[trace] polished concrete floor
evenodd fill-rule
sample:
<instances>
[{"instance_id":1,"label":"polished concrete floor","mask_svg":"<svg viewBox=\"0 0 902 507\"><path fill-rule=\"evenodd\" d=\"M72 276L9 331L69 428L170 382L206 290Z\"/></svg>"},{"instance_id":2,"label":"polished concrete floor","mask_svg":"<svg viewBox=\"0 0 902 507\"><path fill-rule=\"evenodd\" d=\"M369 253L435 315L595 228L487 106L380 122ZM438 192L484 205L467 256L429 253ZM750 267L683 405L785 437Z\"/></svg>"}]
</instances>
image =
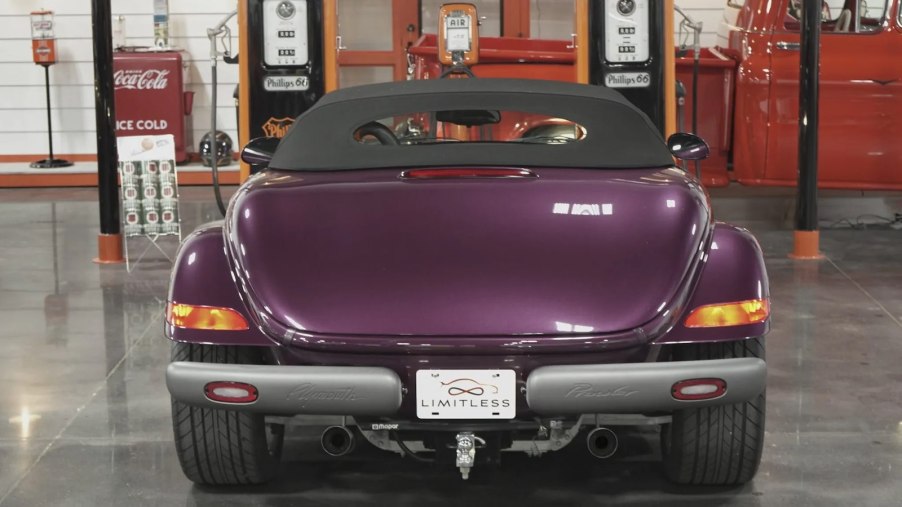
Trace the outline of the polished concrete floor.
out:
<instances>
[{"instance_id":1,"label":"polished concrete floor","mask_svg":"<svg viewBox=\"0 0 902 507\"><path fill-rule=\"evenodd\" d=\"M683 488L670 485L662 478L656 434L635 430L626 435L622 457L601 463L588 457L581 444L536 460L509 455L500 471L478 470L464 484L451 466L430 468L367 448L343 460L329 459L318 450L317 434L301 427L290 430L281 476L267 487L220 491L195 487L181 475L171 440L168 397L162 377L170 352L160 330L169 264L156 254L128 274L123 266L93 265L98 218L92 190L0 190L0 457L0 506L84 505L512 505L757 505L815 506L902 505L902 232L885 226L823 232L824 261L800 263L786 258L792 239L786 218L792 202L781 194L729 191L714 196L717 215L751 227L765 248L772 287L773 329L768 338L769 385L766 447L760 472L753 482L741 488ZM858 214L902 210L900 196L862 198L847 194L824 198L825 214L845 213L856 222L881 222ZM186 230L217 216L206 189L184 189L183 216ZM143 246L132 244L133 254Z\"/></svg>"}]
</instances>

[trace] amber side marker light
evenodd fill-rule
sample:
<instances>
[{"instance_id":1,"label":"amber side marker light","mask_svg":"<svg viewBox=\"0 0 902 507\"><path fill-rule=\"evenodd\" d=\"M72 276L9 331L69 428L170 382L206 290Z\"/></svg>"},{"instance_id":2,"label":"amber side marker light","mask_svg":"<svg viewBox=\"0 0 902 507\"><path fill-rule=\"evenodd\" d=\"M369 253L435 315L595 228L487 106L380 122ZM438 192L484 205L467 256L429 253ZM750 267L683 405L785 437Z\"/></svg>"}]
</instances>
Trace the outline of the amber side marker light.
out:
<instances>
[{"instance_id":1,"label":"amber side marker light","mask_svg":"<svg viewBox=\"0 0 902 507\"><path fill-rule=\"evenodd\" d=\"M769 301L765 299L754 299L745 301L707 305L699 307L692 311L685 321L685 326L691 328L722 327L760 323L766 320L769 315Z\"/></svg>"},{"instance_id":2,"label":"amber side marker light","mask_svg":"<svg viewBox=\"0 0 902 507\"><path fill-rule=\"evenodd\" d=\"M172 302L167 305L167 323L180 328L206 330L245 330L249 329L248 323L240 313L231 308L191 305Z\"/></svg>"}]
</instances>

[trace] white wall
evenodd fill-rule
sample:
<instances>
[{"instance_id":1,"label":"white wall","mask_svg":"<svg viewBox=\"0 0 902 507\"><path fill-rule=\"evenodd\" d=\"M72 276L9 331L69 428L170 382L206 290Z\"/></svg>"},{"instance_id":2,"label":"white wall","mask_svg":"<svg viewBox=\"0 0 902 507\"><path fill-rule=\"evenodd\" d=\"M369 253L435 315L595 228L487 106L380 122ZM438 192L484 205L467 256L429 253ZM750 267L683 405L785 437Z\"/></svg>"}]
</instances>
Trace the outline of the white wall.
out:
<instances>
[{"instance_id":1,"label":"white wall","mask_svg":"<svg viewBox=\"0 0 902 507\"><path fill-rule=\"evenodd\" d=\"M6 0L0 3L0 154L43 154L46 150L46 126L42 67L32 64L30 35L29 12L43 8L55 11L59 63L51 68L51 74L55 151L66 154L95 152L92 49L90 4L87 0ZM237 7L237 0L170 0L170 32L172 44L188 52L188 89L195 92L194 110L188 124L193 134L189 141L192 148L209 128L210 104L210 80L209 47L205 29L214 25L228 12ZM125 15L129 45L151 45L153 30L153 0L112 0L113 15ZM237 141L235 112L232 95L237 79L237 66L219 63L218 127ZM696 20L704 21L703 45L714 45L726 0L676 0ZM532 9L543 9L550 23L547 36L557 32L550 27L562 24L562 13L573 8L570 0L534 0Z\"/></svg>"},{"instance_id":2,"label":"white wall","mask_svg":"<svg viewBox=\"0 0 902 507\"><path fill-rule=\"evenodd\" d=\"M683 11L697 22L703 22L701 43L704 48L720 44L725 44L725 40L719 42L717 35L723 23L724 14L727 0L675 0L675 4L684 10ZM684 42L691 47L692 43L692 33L684 31L684 38L680 38L679 25L682 19L680 15L675 13L674 18L676 44ZM729 9L730 13L735 13L735 9Z\"/></svg>"},{"instance_id":3,"label":"white wall","mask_svg":"<svg viewBox=\"0 0 902 507\"><path fill-rule=\"evenodd\" d=\"M90 2L86 0L17 0L0 2L0 154L42 154L46 152L46 122L43 68L32 64L29 12L43 8L54 10L59 63L51 68L51 101L53 105L54 147L57 153L79 153L92 154L96 152L93 86L93 51L91 28ZM236 0L170 0L170 36L172 45L187 50L187 89L196 92L193 113L186 124L194 133L189 140L192 147L209 128L210 106L210 79L209 46L205 31L238 5ZM153 0L112 0L112 13L126 17L127 45L151 45L153 41ZM237 142L235 111L232 95L238 78L237 65L226 65L220 62L218 76L218 128L225 131ZM233 46L237 52L237 36ZM233 32L237 33L233 19Z\"/></svg>"},{"instance_id":4,"label":"white wall","mask_svg":"<svg viewBox=\"0 0 902 507\"><path fill-rule=\"evenodd\" d=\"M557 39L568 39L573 30L573 3L569 0L530 0L531 20L531 36L536 38ZM702 46L711 46L715 44L716 36L727 0L675 0L676 4L695 20L703 22ZM678 29L679 22L682 18L675 14L675 29ZM593 0L599 2L604 0Z\"/></svg>"}]
</instances>

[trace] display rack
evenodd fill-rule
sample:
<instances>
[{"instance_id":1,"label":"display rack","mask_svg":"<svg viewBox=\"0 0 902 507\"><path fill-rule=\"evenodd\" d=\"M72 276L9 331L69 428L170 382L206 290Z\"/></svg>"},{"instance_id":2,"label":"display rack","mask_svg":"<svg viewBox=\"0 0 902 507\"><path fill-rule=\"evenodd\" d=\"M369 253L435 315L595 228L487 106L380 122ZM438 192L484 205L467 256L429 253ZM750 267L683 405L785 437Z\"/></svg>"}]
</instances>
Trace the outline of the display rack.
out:
<instances>
[{"instance_id":1,"label":"display rack","mask_svg":"<svg viewBox=\"0 0 902 507\"><path fill-rule=\"evenodd\" d=\"M119 168L121 212L123 229L125 255L127 271L131 272L154 248L170 262L174 261L175 250L181 241L181 222L178 193L178 174L175 158L174 138L170 135L158 136L142 136L120 137L118 141L120 157ZM133 260L130 245L136 242L143 242L140 252ZM176 239L175 247L170 253L162 242L168 238Z\"/></svg>"}]
</instances>

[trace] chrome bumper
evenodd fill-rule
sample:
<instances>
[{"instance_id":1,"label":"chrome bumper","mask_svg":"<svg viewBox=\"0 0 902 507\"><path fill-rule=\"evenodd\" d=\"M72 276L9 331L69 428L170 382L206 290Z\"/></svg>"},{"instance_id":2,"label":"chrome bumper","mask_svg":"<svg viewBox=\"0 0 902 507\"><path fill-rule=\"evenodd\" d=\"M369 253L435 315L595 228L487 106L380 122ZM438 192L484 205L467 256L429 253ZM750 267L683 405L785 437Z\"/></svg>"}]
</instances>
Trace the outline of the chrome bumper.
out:
<instances>
[{"instance_id":1,"label":"chrome bumper","mask_svg":"<svg viewBox=\"0 0 902 507\"><path fill-rule=\"evenodd\" d=\"M209 408L230 409L274 415L334 415L383 416L395 414L401 405L402 387L400 379L396 373L386 368L370 367L277 366L203 363L190 362L173 362L166 369L166 384L173 399L192 405ZM218 381L241 382L256 386L259 395L255 402L247 404L230 404L209 400L204 393L204 387L209 383Z\"/></svg>"},{"instance_id":2,"label":"chrome bumper","mask_svg":"<svg viewBox=\"0 0 902 507\"><path fill-rule=\"evenodd\" d=\"M737 358L733 359L705 360L676 362L557 366L540 367L530 374L526 383L526 400L530 409L540 414L557 415L599 413L644 413L740 403L751 400L764 390L766 381L766 363L759 358ZM674 399L671 389L676 382L699 378L718 378L726 381L727 391L717 399L689 401Z\"/></svg>"}]
</instances>

